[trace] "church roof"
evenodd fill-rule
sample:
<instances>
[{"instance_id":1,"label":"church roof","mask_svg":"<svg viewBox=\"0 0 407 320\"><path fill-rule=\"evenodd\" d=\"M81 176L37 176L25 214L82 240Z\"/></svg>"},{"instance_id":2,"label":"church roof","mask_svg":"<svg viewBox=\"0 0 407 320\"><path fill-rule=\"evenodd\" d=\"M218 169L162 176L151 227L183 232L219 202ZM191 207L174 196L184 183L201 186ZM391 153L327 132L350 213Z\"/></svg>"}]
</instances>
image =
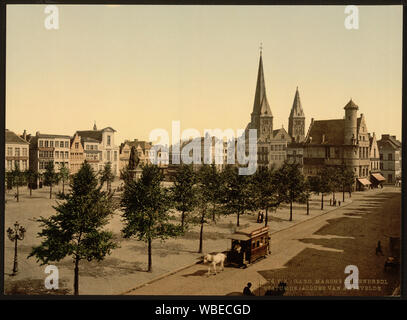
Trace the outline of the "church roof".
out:
<instances>
[{"instance_id":1,"label":"church roof","mask_svg":"<svg viewBox=\"0 0 407 320\"><path fill-rule=\"evenodd\" d=\"M253 113L255 114L266 115L272 116L272 113L267 99L266 92L264 76L263 68L262 55L260 55L260 59L259 64L257 82L256 87L255 98L253 108Z\"/></svg>"},{"instance_id":2,"label":"church roof","mask_svg":"<svg viewBox=\"0 0 407 320\"><path fill-rule=\"evenodd\" d=\"M335 119L333 120L317 120L312 122L309 131L306 142L307 144L316 145L324 144L329 145L344 145L344 133L345 123L344 119Z\"/></svg>"},{"instance_id":3,"label":"church roof","mask_svg":"<svg viewBox=\"0 0 407 320\"><path fill-rule=\"evenodd\" d=\"M293 103L292 108L290 114L290 118L295 117L305 117L302 107L299 93L298 88L299 87L297 87Z\"/></svg>"}]
</instances>

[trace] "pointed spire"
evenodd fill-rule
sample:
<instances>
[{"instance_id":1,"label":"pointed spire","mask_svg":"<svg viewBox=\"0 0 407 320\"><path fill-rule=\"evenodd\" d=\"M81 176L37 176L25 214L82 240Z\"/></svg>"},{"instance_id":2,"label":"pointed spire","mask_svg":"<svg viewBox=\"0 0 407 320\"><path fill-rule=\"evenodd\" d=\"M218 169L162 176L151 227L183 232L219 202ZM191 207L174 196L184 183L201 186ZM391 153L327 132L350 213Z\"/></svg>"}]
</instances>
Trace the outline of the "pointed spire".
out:
<instances>
[{"instance_id":1,"label":"pointed spire","mask_svg":"<svg viewBox=\"0 0 407 320\"><path fill-rule=\"evenodd\" d=\"M96 121L94 121L94 123L93 130L96 131L97 131Z\"/></svg>"},{"instance_id":2,"label":"pointed spire","mask_svg":"<svg viewBox=\"0 0 407 320\"><path fill-rule=\"evenodd\" d=\"M295 95L292 107L290 114L290 117L305 117L302 107L299 93L298 86L297 86Z\"/></svg>"},{"instance_id":3,"label":"pointed spire","mask_svg":"<svg viewBox=\"0 0 407 320\"><path fill-rule=\"evenodd\" d=\"M269 104L267 100L266 93L264 75L263 69L262 52L262 47L261 47L259 64L257 81L255 97L253 108L253 114L263 115L267 115L272 116L271 110Z\"/></svg>"}]
</instances>

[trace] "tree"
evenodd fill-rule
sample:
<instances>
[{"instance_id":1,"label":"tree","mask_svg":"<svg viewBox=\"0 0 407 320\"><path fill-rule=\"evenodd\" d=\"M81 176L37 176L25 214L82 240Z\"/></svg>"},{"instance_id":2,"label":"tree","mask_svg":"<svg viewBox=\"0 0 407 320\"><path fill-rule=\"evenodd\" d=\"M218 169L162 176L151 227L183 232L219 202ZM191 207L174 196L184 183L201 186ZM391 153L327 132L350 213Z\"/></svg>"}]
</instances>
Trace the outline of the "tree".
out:
<instances>
[{"instance_id":1,"label":"tree","mask_svg":"<svg viewBox=\"0 0 407 320\"><path fill-rule=\"evenodd\" d=\"M27 181L28 186L30 191L30 198L32 195L32 190L34 185L36 185L38 177L39 177L38 173L31 168L24 172L25 177Z\"/></svg>"},{"instance_id":2,"label":"tree","mask_svg":"<svg viewBox=\"0 0 407 320\"><path fill-rule=\"evenodd\" d=\"M100 176L100 183L102 187L105 182L106 182L108 191L111 192L111 182L113 182L115 177L111 169L111 163L109 162L107 163L106 163L103 170L101 171Z\"/></svg>"},{"instance_id":3,"label":"tree","mask_svg":"<svg viewBox=\"0 0 407 320\"><path fill-rule=\"evenodd\" d=\"M334 202L336 199L335 194L340 187L341 182L340 179L340 173L337 167L326 167L324 171L325 178L328 184L328 187L333 196L332 199Z\"/></svg>"},{"instance_id":4,"label":"tree","mask_svg":"<svg viewBox=\"0 0 407 320\"><path fill-rule=\"evenodd\" d=\"M17 164L16 162L14 170L11 172L11 176L12 186L15 186L16 188L16 194L15 196L18 203L19 201L19 187L24 185L26 180L25 181L25 176L23 172L22 172Z\"/></svg>"},{"instance_id":5,"label":"tree","mask_svg":"<svg viewBox=\"0 0 407 320\"><path fill-rule=\"evenodd\" d=\"M192 166L183 164L179 166L175 176L174 184L171 190L172 198L176 209L181 212L181 228L184 232L185 218L186 214L193 211L196 205L196 197L194 185L196 184L197 178Z\"/></svg>"},{"instance_id":6,"label":"tree","mask_svg":"<svg viewBox=\"0 0 407 320\"><path fill-rule=\"evenodd\" d=\"M343 202L345 202L345 190L348 190L349 194L350 195L351 195L352 187L355 181L355 177L354 173L352 169L343 165L339 168L339 178L340 182L339 182L342 188L343 198Z\"/></svg>"},{"instance_id":7,"label":"tree","mask_svg":"<svg viewBox=\"0 0 407 320\"><path fill-rule=\"evenodd\" d=\"M13 186L13 176L12 171L7 171L5 175L6 181L6 190L12 190Z\"/></svg>"},{"instance_id":8,"label":"tree","mask_svg":"<svg viewBox=\"0 0 407 320\"><path fill-rule=\"evenodd\" d=\"M290 204L290 217L289 221L292 221L292 208L293 202L300 200L303 193L305 189L305 180L303 175L300 169L300 164L296 163L291 163L285 162L275 173L275 180L278 185L278 191L279 195L285 202Z\"/></svg>"},{"instance_id":9,"label":"tree","mask_svg":"<svg viewBox=\"0 0 407 320\"><path fill-rule=\"evenodd\" d=\"M269 209L276 209L280 205L282 200L277 191L277 184L272 170L264 167L260 167L253 176L252 185L253 190L252 195L254 199L255 203L255 209L265 210L265 226L269 225L268 224L268 213Z\"/></svg>"},{"instance_id":10,"label":"tree","mask_svg":"<svg viewBox=\"0 0 407 320\"><path fill-rule=\"evenodd\" d=\"M208 201L210 205L210 210L212 214L212 221L216 223L216 214L219 214L218 205L220 204L221 196L220 192L222 184L222 179L215 165L216 164L207 165L209 164L203 164L200 168L199 173L200 181L203 189L204 189L206 201Z\"/></svg>"},{"instance_id":11,"label":"tree","mask_svg":"<svg viewBox=\"0 0 407 320\"><path fill-rule=\"evenodd\" d=\"M79 264L81 260L85 260L90 261L94 260L99 261L103 260L117 245L113 240L113 234L104 229L115 209L112 200L112 195L106 192L101 191L101 186L98 186L98 182L95 174L89 164L85 162L79 171L73 177L69 193L65 195L60 193L59 197L62 202L52 208L56 209L56 214L48 218L41 217L37 220L40 224L42 230L38 233L38 237L44 238L40 245L32 249L29 257L36 257L37 261L44 265L50 262L59 261L68 256L72 257L74 264L74 294L79 295Z\"/></svg>"},{"instance_id":12,"label":"tree","mask_svg":"<svg viewBox=\"0 0 407 320\"><path fill-rule=\"evenodd\" d=\"M306 203L306 207L307 215L309 215L309 198L310 200L312 190L311 189L311 183L309 179L311 177L308 177L304 182L304 188L303 192L300 196L300 202L302 203Z\"/></svg>"},{"instance_id":13,"label":"tree","mask_svg":"<svg viewBox=\"0 0 407 320\"><path fill-rule=\"evenodd\" d=\"M169 212L172 205L169 191L161 186L163 179L163 175L159 167L155 165L148 165L143 167L141 176L138 181L131 180L125 184L121 202L121 206L123 210L124 227L122 231L126 239L135 236L139 240L147 242L148 246L148 272L152 272L152 240L157 239L165 240L170 237L175 237L181 234L181 228L169 222L170 217Z\"/></svg>"},{"instance_id":14,"label":"tree","mask_svg":"<svg viewBox=\"0 0 407 320\"><path fill-rule=\"evenodd\" d=\"M240 216L247 211L252 209L256 206L252 196L251 180L251 176L245 175L239 175L238 168L234 166L226 166L225 170L222 173L222 179L223 183L222 188L222 199L221 197L222 208L225 214L237 214L237 226L240 227Z\"/></svg>"},{"instance_id":15,"label":"tree","mask_svg":"<svg viewBox=\"0 0 407 320\"><path fill-rule=\"evenodd\" d=\"M59 173L59 180L63 181L62 182L63 189L62 191L63 195L65 193L64 190L65 183L69 180L69 168L66 167L64 162L60 168Z\"/></svg>"},{"instance_id":16,"label":"tree","mask_svg":"<svg viewBox=\"0 0 407 320\"><path fill-rule=\"evenodd\" d=\"M319 171L317 176L309 177L310 186L310 190L315 193L317 194L321 193L321 210L325 209L324 208L324 194L331 192L331 186L329 182L329 172L325 166L323 169Z\"/></svg>"},{"instance_id":17,"label":"tree","mask_svg":"<svg viewBox=\"0 0 407 320\"><path fill-rule=\"evenodd\" d=\"M44 180L43 184L50 187L50 200L52 197L52 187L53 185L58 183L59 179L59 174L56 173L54 169L54 165L53 162L48 162L45 169L47 169L46 170L43 175Z\"/></svg>"}]
</instances>

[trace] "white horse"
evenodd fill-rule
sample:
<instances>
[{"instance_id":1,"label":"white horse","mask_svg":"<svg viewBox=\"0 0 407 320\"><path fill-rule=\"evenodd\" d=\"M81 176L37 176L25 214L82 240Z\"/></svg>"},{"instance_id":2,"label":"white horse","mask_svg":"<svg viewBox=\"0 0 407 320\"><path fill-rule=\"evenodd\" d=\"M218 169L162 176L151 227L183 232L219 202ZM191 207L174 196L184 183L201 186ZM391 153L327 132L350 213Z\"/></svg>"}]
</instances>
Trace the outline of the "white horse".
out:
<instances>
[{"instance_id":1,"label":"white horse","mask_svg":"<svg viewBox=\"0 0 407 320\"><path fill-rule=\"evenodd\" d=\"M222 272L224 269L224 263L226 259L226 255L222 253L218 253L214 255L210 254L206 254L204 257L204 262L205 264L209 262L208 273L208 277L210 274L211 265L213 265L214 271L216 275L216 264L220 264Z\"/></svg>"}]
</instances>

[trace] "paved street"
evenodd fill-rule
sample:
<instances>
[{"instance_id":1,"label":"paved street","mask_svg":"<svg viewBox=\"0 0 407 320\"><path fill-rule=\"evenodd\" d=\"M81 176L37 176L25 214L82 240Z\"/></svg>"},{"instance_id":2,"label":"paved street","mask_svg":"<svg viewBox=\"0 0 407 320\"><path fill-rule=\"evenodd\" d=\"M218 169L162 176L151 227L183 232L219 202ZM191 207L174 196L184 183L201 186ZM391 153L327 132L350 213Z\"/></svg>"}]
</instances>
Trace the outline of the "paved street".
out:
<instances>
[{"instance_id":1,"label":"paved street","mask_svg":"<svg viewBox=\"0 0 407 320\"><path fill-rule=\"evenodd\" d=\"M375 216L369 213L366 217L376 217L366 221L373 221L381 226L387 225L389 214L380 212L380 208L389 206L390 201L396 205L400 203L400 189L387 187L382 190L372 190L352 194L353 204L346 198L347 206L339 209L329 206L329 197L325 197L325 210L320 211L320 196L314 196L310 204L310 215L306 215L305 205L294 204L293 221L288 221L289 213L287 205L272 213L270 219L270 229L273 234L271 239L272 253L270 257L251 266L247 270L227 268L225 272L207 279L204 274L207 270L206 266L196 265L167 278L132 292L134 294L231 294L240 291L249 280L256 286L266 283L266 279L277 278L282 270L295 270L294 266L287 269L280 269L305 256L304 264L322 254L327 256L319 259L327 259L328 254L338 254L337 250L344 250L336 245L348 239L351 248L358 246L353 238L339 238L341 237L356 237L345 230L328 231L328 236L317 230L329 226L327 220L337 217L346 217L352 222L365 221L348 215L361 212L367 208L379 213ZM175 270L197 262L202 254L197 254L199 234L199 226L194 226L182 237L164 242L153 241L153 273L145 272L147 267L147 251L145 243L134 239L123 239L121 235L122 222L119 211L113 217L107 228L112 231L120 246L101 262L80 262L80 294L121 294ZM48 188L33 191L33 197L29 198L26 190L22 190L21 203L16 203L11 192L6 195L6 229L17 220L27 228L26 238L19 243L19 273L15 276L10 276L14 252L12 242L6 239L5 248L5 287L7 293L35 294L48 292L44 291L45 266L40 266L33 258L26 259L33 245L38 245L39 239L35 236L40 229L34 218L41 216L48 216L54 213L51 206L56 204L55 199L49 200ZM204 232L204 252L223 251L230 247L230 241L226 238L235 228L236 216L223 217L218 223L205 225ZM59 268L60 282L59 294L72 294L73 268L73 261L69 257L54 263ZM241 226L245 227L256 223L256 215L243 215L241 219ZM373 231L368 243L363 246L370 246L369 250L374 250L377 240ZM323 266L327 262L316 261L314 267ZM399 208L394 210L394 219L396 225ZM341 256L353 258L347 250ZM366 249L361 247L362 257L366 255ZM331 223L341 229L341 223ZM344 267L341 266L339 275L342 276ZM317 235L328 239L315 239ZM338 193L336 199L341 199L342 195ZM324 244L320 241L334 241ZM387 248L383 239L383 249ZM298 275L288 274L298 279ZM331 274L327 274L326 278L332 278ZM300 269L295 273L303 274ZM311 256L307 253L311 249Z\"/></svg>"},{"instance_id":2,"label":"paved street","mask_svg":"<svg viewBox=\"0 0 407 320\"><path fill-rule=\"evenodd\" d=\"M401 198L400 189L388 187L381 190L373 190L353 195L351 204L299 224L271 235L271 245L272 255L250 266L246 269L226 268L224 272L207 277L207 266L199 264L128 293L138 295L238 295L249 280L253 284L254 292L263 296L264 290L269 288L268 280L273 288L282 279L288 284L286 295L390 295L398 284L398 273L385 273L383 269L385 257L388 253L388 234L399 234L400 226ZM347 265L355 265L359 268L360 290L343 290L344 270ZM384 256L375 256L375 249L378 239L382 242Z\"/></svg>"}]
</instances>

